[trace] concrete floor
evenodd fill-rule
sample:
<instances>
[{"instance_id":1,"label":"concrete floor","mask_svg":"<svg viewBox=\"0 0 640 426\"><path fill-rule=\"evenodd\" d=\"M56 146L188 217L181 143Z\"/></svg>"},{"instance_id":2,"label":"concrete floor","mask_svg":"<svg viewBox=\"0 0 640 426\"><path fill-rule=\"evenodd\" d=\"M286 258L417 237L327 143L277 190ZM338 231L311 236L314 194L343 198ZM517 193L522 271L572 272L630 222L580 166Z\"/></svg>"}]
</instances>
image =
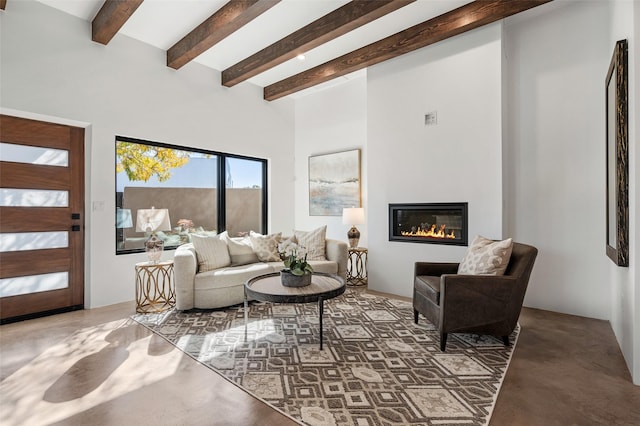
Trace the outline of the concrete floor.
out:
<instances>
[{"instance_id":1,"label":"concrete floor","mask_svg":"<svg viewBox=\"0 0 640 426\"><path fill-rule=\"evenodd\" d=\"M132 302L102 308L68 313L0 326L0 421L1 425L126 425L288 425L297 423L250 396L147 330L126 318L135 311ZM489 425L640 425L640 387L634 386L608 322L524 308L520 320L522 330ZM79 342L93 350L88 355L69 348Z\"/></svg>"}]
</instances>

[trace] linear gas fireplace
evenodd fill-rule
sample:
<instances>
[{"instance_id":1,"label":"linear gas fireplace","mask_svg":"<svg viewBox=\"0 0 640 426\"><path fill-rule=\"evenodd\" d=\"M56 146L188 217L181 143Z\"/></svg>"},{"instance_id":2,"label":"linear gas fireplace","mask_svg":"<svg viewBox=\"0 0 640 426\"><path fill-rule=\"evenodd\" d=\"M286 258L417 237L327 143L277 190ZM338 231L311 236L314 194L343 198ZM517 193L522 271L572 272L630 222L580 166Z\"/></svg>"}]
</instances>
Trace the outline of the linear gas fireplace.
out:
<instances>
[{"instance_id":1,"label":"linear gas fireplace","mask_svg":"<svg viewBox=\"0 0 640 426\"><path fill-rule=\"evenodd\" d=\"M468 246L468 226L467 209L468 203L431 203L409 204L389 204L389 241L395 241L438 244L461 245Z\"/></svg>"}]
</instances>

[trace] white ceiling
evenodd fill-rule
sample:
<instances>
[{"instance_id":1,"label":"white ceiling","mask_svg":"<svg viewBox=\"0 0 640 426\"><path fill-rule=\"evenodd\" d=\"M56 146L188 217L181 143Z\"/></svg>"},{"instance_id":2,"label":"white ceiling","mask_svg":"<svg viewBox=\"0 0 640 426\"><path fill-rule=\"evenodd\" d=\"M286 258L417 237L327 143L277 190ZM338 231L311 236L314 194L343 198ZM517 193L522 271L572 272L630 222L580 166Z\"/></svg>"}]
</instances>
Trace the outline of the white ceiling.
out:
<instances>
[{"instance_id":1,"label":"white ceiling","mask_svg":"<svg viewBox=\"0 0 640 426\"><path fill-rule=\"evenodd\" d=\"M222 71L289 34L349 2L349 0L282 0L273 7L193 60L218 71ZM292 59L248 80L259 86L264 87L306 70L463 5L471 0L418 0L410 4L305 53L305 60ZM166 51L225 4L229 0L145 0L118 33L138 40ZM103 4L105 0L37 0L42 3L85 20L91 22ZM364 73L360 71L306 90L305 93L337 84ZM554 1L544 6L533 9L542 9L560 1Z\"/></svg>"},{"instance_id":2,"label":"white ceiling","mask_svg":"<svg viewBox=\"0 0 640 426\"><path fill-rule=\"evenodd\" d=\"M221 71L345 4L349 0L283 0L276 5L196 58L196 62L216 70ZM254 77L247 81L263 87L328 61L341 55L357 49L467 3L469 0L417 0L417 1L305 53L305 60L293 59ZM161 49L167 50L226 3L229 0L145 0L118 33L138 40ZM91 22L105 0L37 0L44 4Z\"/></svg>"}]
</instances>

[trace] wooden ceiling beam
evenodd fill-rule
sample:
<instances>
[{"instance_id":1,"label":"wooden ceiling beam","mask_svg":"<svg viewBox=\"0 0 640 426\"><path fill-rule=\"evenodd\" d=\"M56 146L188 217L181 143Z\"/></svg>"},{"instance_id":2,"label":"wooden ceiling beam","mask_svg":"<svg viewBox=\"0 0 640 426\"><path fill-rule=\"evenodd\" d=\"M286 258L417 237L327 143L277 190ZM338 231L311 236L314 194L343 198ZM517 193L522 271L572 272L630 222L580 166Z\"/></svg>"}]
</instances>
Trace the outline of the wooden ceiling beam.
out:
<instances>
[{"instance_id":1,"label":"wooden ceiling beam","mask_svg":"<svg viewBox=\"0 0 640 426\"><path fill-rule=\"evenodd\" d=\"M222 85L231 87L299 55L307 52L329 41L345 34L376 19L411 3L416 0L380 0L376 1L364 0L354 0L331 12L236 64L222 71Z\"/></svg>"},{"instance_id":2,"label":"wooden ceiling beam","mask_svg":"<svg viewBox=\"0 0 640 426\"><path fill-rule=\"evenodd\" d=\"M477 0L378 41L320 65L265 87L263 91L265 100L271 101L367 67L399 56L510 16L546 3L553 0Z\"/></svg>"},{"instance_id":3,"label":"wooden ceiling beam","mask_svg":"<svg viewBox=\"0 0 640 426\"><path fill-rule=\"evenodd\" d=\"M105 0L102 7L96 15L92 22L92 40L105 45L109 42L143 2L143 0Z\"/></svg>"},{"instance_id":4,"label":"wooden ceiling beam","mask_svg":"<svg viewBox=\"0 0 640 426\"><path fill-rule=\"evenodd\" d=\"M277 4L281 0L231 0L173 46L167 52L167 66L178 69L254 19Z\"/></svg>"}]
</instances>

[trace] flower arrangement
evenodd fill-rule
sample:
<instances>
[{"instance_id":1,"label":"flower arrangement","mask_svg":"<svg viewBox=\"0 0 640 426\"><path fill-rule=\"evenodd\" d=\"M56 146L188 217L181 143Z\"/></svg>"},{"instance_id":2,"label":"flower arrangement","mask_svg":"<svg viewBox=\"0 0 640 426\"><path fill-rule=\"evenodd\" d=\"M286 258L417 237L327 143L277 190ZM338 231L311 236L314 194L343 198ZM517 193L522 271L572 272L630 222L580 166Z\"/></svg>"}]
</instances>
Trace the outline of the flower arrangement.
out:
<instances>
[{"instance_id":1,"label":"flower arrangement","mask_svg":"<svg viewBox=\"0 0 640 426\"><path fill-rule=\"evenodd\" d=\"M193 221L189 219L180 219L177 223L182 229L184 231L191 231L195 226Z\"/></svg>"},{"instance_id":2,"label":"flower arrangement","mask_svg":"<svg viewBox=\"0 0 640 426\"><path fill-rule=\"evenodd\" d=\"M307 253L305 247L299 245L295 243L290 242L287 244L281 243L278 247L278 251L283 259L285 268L294 275L299 276L312 273L313 269L311 265L307 263Z\"/></svg>"}]
</instances>

